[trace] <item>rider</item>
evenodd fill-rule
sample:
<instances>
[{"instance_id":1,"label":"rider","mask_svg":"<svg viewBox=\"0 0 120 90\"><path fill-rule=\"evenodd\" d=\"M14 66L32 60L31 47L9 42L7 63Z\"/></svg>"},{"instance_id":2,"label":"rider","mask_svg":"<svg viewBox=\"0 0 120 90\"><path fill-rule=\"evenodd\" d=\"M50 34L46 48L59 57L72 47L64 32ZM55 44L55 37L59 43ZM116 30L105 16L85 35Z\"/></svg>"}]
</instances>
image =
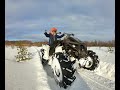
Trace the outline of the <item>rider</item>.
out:
<instances>
[{"instance_id":1,"label":"rider","mask_svg":"<svg viewBox=\"0 0 120 90\"><path fill-rule=\"evenodd\" d=\"M54 43L53 42L57 40L57 38L61 38L65 35L64 34L60 35L57 35L57 28L54 27L50 29L50 33L48 34L45 30L45 33L44 33L46 37L49 37L49 44L50 46Z\"/></svg>"},{"instance_id":2,"label":"rider","mask_svg":"<svg viewBox=\"0 0 120 90\"><path fill-rule=\"evenodd\" d=\"M54 52L55 48L55 43L57 43L57 38L61 38L65 35L64 34L60 35L57 35L57 28L54 27L50 29L50 33L48 34L45 30L45 33L44 33L46 37L49 37L49 43L50 47L49 54L50 55Z\"/></svg>"}]
</instances>

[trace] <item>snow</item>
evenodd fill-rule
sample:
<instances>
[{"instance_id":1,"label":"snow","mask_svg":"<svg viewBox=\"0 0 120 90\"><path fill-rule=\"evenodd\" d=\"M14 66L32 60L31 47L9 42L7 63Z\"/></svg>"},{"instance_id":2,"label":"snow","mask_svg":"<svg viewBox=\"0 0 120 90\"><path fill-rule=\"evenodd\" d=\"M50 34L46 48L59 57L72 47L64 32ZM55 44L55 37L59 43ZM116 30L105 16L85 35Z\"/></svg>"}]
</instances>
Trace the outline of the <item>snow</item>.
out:
<instances>
[{"instance_id":1,"label":"snow","mask_svg":"<svg viewBox=\"0 0 120 90\"><path fill-rule=\"evenodd\" d=\"M94 47L90 47L87 49L92 50L95 52L97 52L95 53L99 56L100 62L99 67L95 70L96 74L100 75L101 76L109 79L115 81L115 50L113 47L113 52L111 53L112 52L108 52L108 48L106 47L100 47L102 48Z\"/></svg>"},{"instance_id":2,"label":"snow","mask_svg":"<svg viewBox=\"0 0 120 90\"><path fill-rule=\"evenodd\" d=\"M93 50L98 55L100 60L100 64L98 68L94 71L90 71L82 69L79 69L78 72L75 73L76 77L76 80L72 83L73 84L66 89L62 88L61 88L57 85L53 77L53 74L51 69L49 65L48 65L45 67L42 66L40 59L40 57L37 51L41 49L41 47L35 47L31 46L33 47L28 47L29 52L33 53L33 57L31 60L23 62L16 62L15 57L16 54L17 56L17 51L16 47L12 48L10 47L5 47L5 89L8 90L115 90L115 51L114 51L111 53L108 52L106 47L100 47L102 48L96 47L88 47L89 50ZM115 50L114 47L113 50Z\"/></svg>"}]
</instances>

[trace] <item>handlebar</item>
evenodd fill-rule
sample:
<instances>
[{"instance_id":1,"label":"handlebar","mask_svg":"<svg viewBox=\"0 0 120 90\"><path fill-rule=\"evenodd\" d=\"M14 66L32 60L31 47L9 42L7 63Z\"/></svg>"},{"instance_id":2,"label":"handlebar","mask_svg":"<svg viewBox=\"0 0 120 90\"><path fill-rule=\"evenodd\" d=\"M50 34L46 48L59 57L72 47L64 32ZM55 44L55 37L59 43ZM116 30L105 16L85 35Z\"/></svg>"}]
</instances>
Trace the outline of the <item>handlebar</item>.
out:
<instances>
[{"instance_id":1,"label":"handlebar","mask_svg":"<svg viewBox=\"0 0 120 90\"><path fill-rule=\"evenodd\" d=\"M69 36L74 36L74 34L72 33L63 33Z\"/></svg>"},{"instance_id":2,"label":"handlebar","mask_svg":"<svg viewBox=\"0 0 120 90\"><path fill-rule=\"evenodd\" d=\"M61 32L57 32L57 34L61 34Z\"/></svg>"}]
</instances>

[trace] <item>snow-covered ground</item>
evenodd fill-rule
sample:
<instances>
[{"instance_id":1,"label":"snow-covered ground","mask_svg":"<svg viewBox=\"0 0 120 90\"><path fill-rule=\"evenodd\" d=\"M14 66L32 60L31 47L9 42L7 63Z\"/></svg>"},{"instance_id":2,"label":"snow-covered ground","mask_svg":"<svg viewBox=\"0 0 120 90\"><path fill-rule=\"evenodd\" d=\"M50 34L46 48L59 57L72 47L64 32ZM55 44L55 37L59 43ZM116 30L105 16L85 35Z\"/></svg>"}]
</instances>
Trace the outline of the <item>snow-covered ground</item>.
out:
<instances>
[{"instance_id":1,"label":"snow-covered ground","mask_svg":"<svg viewBox=\"0 0 120 90\"><path fill-rule=\"evenodd\" d=\"M41 47L30 47L28 48L29 52L33 53L33 57L31 60L23 62L16 62L15 57L15 55L17 55L17 48L5 47L5 90L65 90L67 89L60 88L56 83L53 77L52 71L49 65L45 67L42 66L39 55L37 51L38 49L39 51ZM107 52L108 49L105 47L100 47L102 48L96 47L88 47L89 50L93 50L98 55L100 60L100 64L98 68L94 71L90 71L82 69L79 69L78 72L75 73L77 78L76 79L71 86L72 87L68 87L67 90L115 90L115 51L114 51L111 53ZM114 47L113 49L115 50Z\"/></svg>"}]
</instances>

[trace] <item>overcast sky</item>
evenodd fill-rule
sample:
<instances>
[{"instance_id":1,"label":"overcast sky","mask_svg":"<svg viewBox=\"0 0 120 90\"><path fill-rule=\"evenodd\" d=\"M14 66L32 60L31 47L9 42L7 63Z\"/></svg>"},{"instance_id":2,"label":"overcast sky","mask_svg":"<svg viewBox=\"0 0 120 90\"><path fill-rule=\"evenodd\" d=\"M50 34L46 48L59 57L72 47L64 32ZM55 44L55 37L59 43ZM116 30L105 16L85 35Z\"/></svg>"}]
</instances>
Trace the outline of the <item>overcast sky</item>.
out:
<instances>
[{"instance_id":1,"label":"overcast sky","mask_svg":"<svg viewBox=\"0 0 120 90\"><path fill-rule=\"evenodd\" d=\"M115 0L5 0L5 39L8 40L27 40L38 41L49 40L44 35L45 30L49 31L51 27L55 27L61 32L74 33L76 37L83 41L100 40L104 41L109 40L113 40L115 36L114 34L115 30Z\"/></svg>"}]
</instances>

